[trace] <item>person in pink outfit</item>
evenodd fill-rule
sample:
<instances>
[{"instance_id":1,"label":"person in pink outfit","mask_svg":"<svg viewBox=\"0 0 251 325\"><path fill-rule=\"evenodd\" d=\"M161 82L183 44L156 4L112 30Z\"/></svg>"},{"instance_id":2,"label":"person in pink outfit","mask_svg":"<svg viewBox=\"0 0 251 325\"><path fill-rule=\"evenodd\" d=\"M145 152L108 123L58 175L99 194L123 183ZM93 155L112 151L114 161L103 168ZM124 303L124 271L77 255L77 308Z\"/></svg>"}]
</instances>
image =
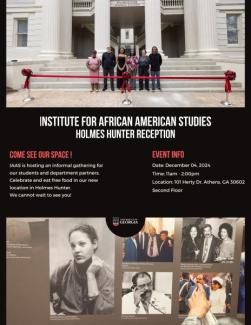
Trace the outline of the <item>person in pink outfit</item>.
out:
<instances>
[{"instance_id":1,"label":"person in pink outfit","mask_svg":"<svg viewBox=\"0 0 251 325\"><path fill-rule=\"evenodd\" d=\"M128 71L131 75L131 76L135 77L137 74L138 65L139 61L134 49L131 49L129 58L128 59L127 63L128 67ZM130 79L130 83L131 89L136 90L136 79Z\"/></svg>"},{"instance_id":2,"label":"person in pink outfit","mask_svg":"<svg viewBox=\"0 0 251 325\"><path fill-rule=\"evenodd\" d=\"M89 76L91 77L95 77L99 76L99 69L101 64L101 60L97 57L97 51L93 49L92 54L88 59L86 63L86 65L89 70ZM99 79L97 78L90 78L91 86L91 92L94 92L95 89L97 93L99 90Z\"/></svg>"}]
</instances>

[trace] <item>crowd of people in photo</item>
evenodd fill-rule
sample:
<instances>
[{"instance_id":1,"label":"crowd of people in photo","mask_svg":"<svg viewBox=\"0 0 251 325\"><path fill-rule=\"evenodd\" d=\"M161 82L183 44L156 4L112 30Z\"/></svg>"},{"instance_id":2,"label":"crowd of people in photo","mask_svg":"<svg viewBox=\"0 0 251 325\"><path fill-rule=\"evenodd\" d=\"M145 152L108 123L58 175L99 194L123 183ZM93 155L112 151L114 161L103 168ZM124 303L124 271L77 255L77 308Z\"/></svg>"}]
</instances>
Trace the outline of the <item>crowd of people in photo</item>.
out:
<instances>
[{"instance_id":1,"label":"crowd of people in photo","mask_svg":"<svg viewBox=\"0 0 251 325\"><path fill-rule=\"evenodd\" d=\"M222 275L218 275L211 277L206 274L196 274L183 272L180 278L179 283L179 314L185 314L189 312L189 300L196 291L199 283L204 289L207 300L210 302L210 309L212 313L229 313L231 308L231 300L232 282L232 278L230 272Z\"/></svg>"},{"instance_id":2,"label":"crowd of people in photo","mask_svg":"<svg viewBox=\"0 0 251 325\"><path fill-rule=\"evenodd\" d=\"M218 236L214 236L213 233L212 225L206 223L201 229L198 224L192 224L184 229L182 247L181 258L182 262L199 263L218 263L233 262L234 258L234 250L235 244L232 238L233 234L233 226L229 223L222 223L219 227L218 232Z\"/></svg>"},{"instance_id":3,"label":"crowd of people in photo","mask_svg":"<svg viewBox=\"0 0 251 325\"><path fill-rule=\"evenodd\" d=\"M158 51L157 47L153 45L151 54L148 57L146 50L142 48L141 54L138 58L134 49L131 49L129 56L126 55L125 48L121 47L117 56L117 58L109 45L107 51L103 54L101 60L97 55L97 51L93 50L91 55L88 59L86 65L89 71L91 87L91 92L99 91L99 82L100 68L102 65L103 72L103 76L107 77L111 76L110 81L111 90L115 91L114 80L114 71L116 67L116 75L121 77L124 72L128 72L131 77L136 77L137 75L140 77L155 77L151 79L152 91L158 90L161 91L160 79L157 78L160 76L160 69L162 62L162 58ZM145 78L139 78L139 90L150 90L149 83L149 79ZM131 78L130 81L130 88L137 91L137 79ZM119 78L117 79L117 88L121 89L123 83L123 79ZM107 90L107 78L104 78L103 92Z\"/></svg>"},{"instance_id":4,"label":"crowd of people in photo","mask_svg":"<svg viewBox=\"0 0 251 325\"><path fill-rule=\"evenodd\" d=\"M133 236L126 239L124 245L124 256L123 261L126 262L173 262L173 238L169 236L168 231L164 230L160 231L158 235L154 226L148 227L148 232L145 231L145 227L137 234Z\"/></svg>"}]
</instances>

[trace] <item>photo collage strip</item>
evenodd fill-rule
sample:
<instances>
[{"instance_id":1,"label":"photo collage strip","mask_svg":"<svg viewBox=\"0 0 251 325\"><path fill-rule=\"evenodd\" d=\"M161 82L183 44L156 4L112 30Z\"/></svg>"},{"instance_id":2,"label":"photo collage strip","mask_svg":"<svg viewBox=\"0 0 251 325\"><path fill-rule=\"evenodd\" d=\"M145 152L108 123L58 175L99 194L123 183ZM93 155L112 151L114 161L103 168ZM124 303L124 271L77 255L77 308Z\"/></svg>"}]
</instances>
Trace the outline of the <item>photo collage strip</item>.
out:
<instances>
[{"instance_id":1,"label":"photo collage strip","mask_svg":"<svg viewBox=\"0 0 251 325\"><path fill-rule=\"evenodd\" d=\"M218 317L225 316L237 316L241 320L245 318L245 218L184 218L155 217L146 219L143 228L135 235L124 238L113 235L106 225L105 218L7 218L7 266L9 273L15 275L22 259L30 259L30 263L25 270L23 282L30 286L34 270L38 267L48 269L47 281L42 273L37 272L50 292L46 301L40 297L41 303L47 305L50 319L69 319L74 316L82 321L91 315L109 315L111 321L132 319L136 322L144 315L145 319L151 319L152 315L157 315L161 325L168 321L180 325L189 312L189 300L196 291L199 285L204 289L206 298L211 304L210 311ZM15 284L9 275L9 291L15 293ZM31 296L37 294L35 286Z\"/></svg>"},{"instance_id":2,"label":"photo collage strip","mask_svg":"<svg viewBox=\"0 0 251 325\"><path fill-rule=\"evenodd\" d=\"M219 316L245 313L245 255L244 248L239 247L240 238L244 239L245 223L243 218L204 218L146 218L145 226L139 233L123 241L123 269L122 294L122 314L177 314L182 320L189 312L189 299L193 294L199 283L203 286L207 298L211 305L210 311ZM236 296L233 292L238 285L240 258L240 249L242 250L241 257L241 271L239 291L239 302L236 301ZM139 294L141 296L139 307L134 308L133 299L137 299ZM152 298L149 307L144 302L143 296L147 300L149 294ZM127 272L128 268L132 269L135 266L135 272Z\"/></svg>"}]
</instances>

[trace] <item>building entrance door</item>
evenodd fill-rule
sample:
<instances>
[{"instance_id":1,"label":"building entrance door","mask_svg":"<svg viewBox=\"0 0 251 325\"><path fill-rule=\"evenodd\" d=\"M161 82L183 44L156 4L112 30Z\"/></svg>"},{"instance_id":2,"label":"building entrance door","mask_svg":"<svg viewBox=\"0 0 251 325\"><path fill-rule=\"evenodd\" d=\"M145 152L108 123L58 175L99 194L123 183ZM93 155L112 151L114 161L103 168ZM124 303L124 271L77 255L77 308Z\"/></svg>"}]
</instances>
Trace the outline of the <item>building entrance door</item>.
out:
<instances>
[{"instance_id":1,"label":"building entrance door","mask_svg":"<svg viewBox=\"0 0 251 325\"><path fill-rule=\"evenodd\" d=\"M130 51L135 48L135 42L134 33L134 29L132 28L121 28L120 33L120 47L124 47L126 52L126 55L130 55Z\"/></svg>"},{"instance_id":2,"label":"building entrance door","mask_svg":"<svg viewBox=\"0 0 251 325\"><path fill-rule=\"evenodd\" d=\"M111 7L111 20L112 34L113 36L112 41L116 37L118 41L116 45L119 47L125 47L127 55L130 53L130 49L133 48L136 50L136 54L139 55L139 48L145 44L145 33L144 35L145 27L145 13L144 6L137 6L133 5L134 1L131 1L131 5L122 7ZM130 3L128 0L128 4Z\"/></svg>"}]
</instances>

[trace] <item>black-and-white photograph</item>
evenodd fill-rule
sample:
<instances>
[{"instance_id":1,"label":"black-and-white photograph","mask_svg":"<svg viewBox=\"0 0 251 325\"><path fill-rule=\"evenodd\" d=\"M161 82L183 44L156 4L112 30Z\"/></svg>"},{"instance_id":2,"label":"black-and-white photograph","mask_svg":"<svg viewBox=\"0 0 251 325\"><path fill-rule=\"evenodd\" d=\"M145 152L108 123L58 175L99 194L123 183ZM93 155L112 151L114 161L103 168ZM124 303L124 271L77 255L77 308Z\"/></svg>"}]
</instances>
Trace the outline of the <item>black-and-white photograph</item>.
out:
<instances>
[{"instance_id":1,"label":"black-and-white photograph","mask_svg":"<svg viewBox=\"0 0 251 325\"><path fill-rule=\"evenodd\" d=\"M233 263L235 250L235 238L237 218L183 218L182 241L181 258L181 262L194 263Z\"/></svg>"},{"instance_id":2,"label":"black-and-white photograph","mask_svg":"<svg viewBox=\"0 0 251 325\"><path fill-rule=\"evenodd\" d=\"M17 244L26 245L33 245L40 242L46 235L48 231L47 220L46 218L6 218L6 237L7 245L13 245Z\"/></svg>"},{"instance_id":3,"label":"black-and-white photograph","mask_svg":"<svg viewBox=\"0 0 251 325\"><path fill-rule=\"evenodd\" d=\"M109 314L113 313L114 305L114 265L115 243L114 235L109 230L106 225L105 218L52 218L49 220L50 274L50 309L51 315L86 315Z\"/></svg>"},{"instance_id":4,"label":"black-and-white photograph","mask_svg":"<svg viewBox=\"0 0 251 325\"><path fill-rule=\"evenodd\" d=\"M174 232L175 218L146 218L144 226L140 231L140 232L131 237L125 238L124 242L123 251L123 262L173 262Z\"/></svg>"},{"instance_id":5,"label":"black-and-white photograph","mask_svg":"<svg viewBox=\"0 0 251 325\"><path fill-rule=\"evenodd\" d=\"M172 290L172 272L151 272L141 271L139 272L124 272L122 282L122 314L131 314L135 315L140 314L171 314Z\"/></svg>"},{"instance_id":6,"label":"black-and-white photograph","mask_svg":"<svg viewBox=\"0 0 251 325\"><path fill-rule=\"evenodd\" d=\"M214 314L221 314L230 313L231 309L232 283L232 274L228 273L217 273L213 272L207 273L192 273L184 272L180 274L179 285L179 314L186 314L190 311L189 304L189 300L195 293L198 289L203 290L205 298L210 302L210 311Z\"/></svg>"}]
</instances>

